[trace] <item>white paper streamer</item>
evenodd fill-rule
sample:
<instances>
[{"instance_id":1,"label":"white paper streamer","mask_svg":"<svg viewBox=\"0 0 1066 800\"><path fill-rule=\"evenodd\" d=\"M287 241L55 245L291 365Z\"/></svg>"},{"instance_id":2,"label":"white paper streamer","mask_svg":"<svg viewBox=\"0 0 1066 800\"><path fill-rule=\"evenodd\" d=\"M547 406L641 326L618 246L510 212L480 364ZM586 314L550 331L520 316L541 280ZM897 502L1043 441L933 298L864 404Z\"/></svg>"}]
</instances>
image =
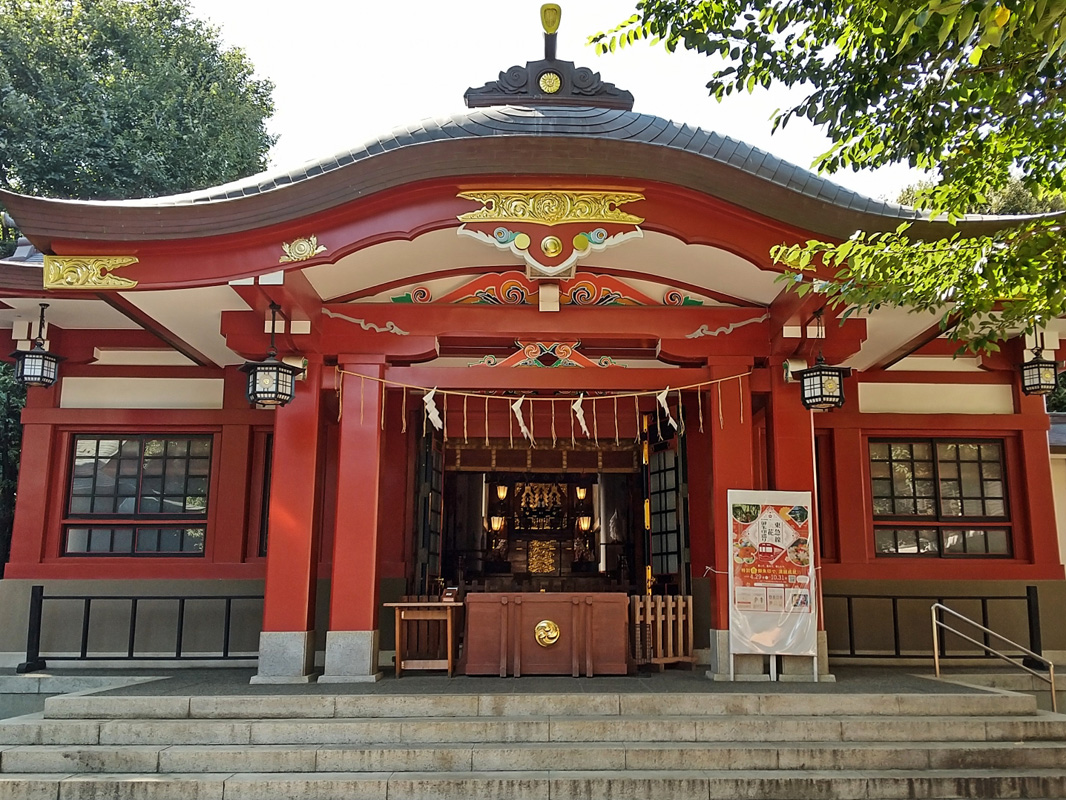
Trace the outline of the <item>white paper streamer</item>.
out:
<instances>
[{"instance_id":1,"label":"white paper streamer","mask_svg":"<svg viewBox=\"0 0 1066 800\"><path fill-rule=\"evenodd\" d=\"M522 413L522 406L526 399L524 395L510 405L518 424L521 434L532 443L533 440L531 432L527 426Z\"/></svg>"},{"instance_id":2,"label":"white paper streamer","mask_svg":"<svg viewBox=\"0 0 1066 800\"><path fill-rule=\"evenodd\" d=\"M666 414L667 423L676 430L678 430L678 424L673 418L670 412L667 401L668 394L670 390L669 385L663 391L656 395L656 400Z\"/></svg>"},{"instance_id":3,"label":"white paper streamer","mask_svg":"<svg viewBox=\"0 0 1066 800\"><path fill-rule=\"evenodd\" d=\"M586 438L590 438L590 432L587 426L582 406L584 395L582 394L570 405Z\"/></svg>"},{"instance_id":4,"label":"white paper streamer","mask_svg":"<svg viewBox=\"0 0 1066 800\"><path fill-rule=\"evenodd\" d=\"M422 400L424 404L426 413L428 419L435 429L439 431L443 429L443 422L436 404L434 400L434 395L438 388L435 387L423 396Z\"/></svg>"}]
</instances>

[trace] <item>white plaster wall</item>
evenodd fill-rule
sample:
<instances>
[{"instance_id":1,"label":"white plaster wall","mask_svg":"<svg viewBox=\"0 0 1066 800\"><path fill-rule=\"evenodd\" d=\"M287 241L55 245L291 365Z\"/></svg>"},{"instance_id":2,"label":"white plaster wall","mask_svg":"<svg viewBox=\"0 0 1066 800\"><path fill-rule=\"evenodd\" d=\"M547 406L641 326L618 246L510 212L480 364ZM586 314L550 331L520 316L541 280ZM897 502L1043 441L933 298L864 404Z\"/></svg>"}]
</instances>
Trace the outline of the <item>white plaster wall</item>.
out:
<instances>
[{"instance_id":1,"label":"white plaster wall","mask_svg":"<svg viewBox=\"0 0 1066 800\"><path fill-rule=\"evenodd\" d=\"M1066 552L1066 454L1059 454L1053 453L1050 460L1056 523L1057 527L1059 548L1059 563L1063 563L1063 556Z\"/></svg>"},{"instance_id":2,"label":"white plaster wall","mask_svg":"<svg viewBox=\"0 0 1066 800\"><path fill-rule=\"evenodd\" d=\"M964 414L1014 414L1013 389L1008 385L970 384L882 383L860 383L858 387L858 405L861 413Z\"/></svg>"},{"instance_id":3,"label":"white plaster wall","mask_svg":"<svg viewBox=\"0 0 1066 800\"><path fill-rule=\"evenodd\" d=\"M220 379L139 378L114 378L71 377L63 379L60 404L62 408L181 409L221 409L223 404L224 381Z\"/></svg>"}]
</instances>

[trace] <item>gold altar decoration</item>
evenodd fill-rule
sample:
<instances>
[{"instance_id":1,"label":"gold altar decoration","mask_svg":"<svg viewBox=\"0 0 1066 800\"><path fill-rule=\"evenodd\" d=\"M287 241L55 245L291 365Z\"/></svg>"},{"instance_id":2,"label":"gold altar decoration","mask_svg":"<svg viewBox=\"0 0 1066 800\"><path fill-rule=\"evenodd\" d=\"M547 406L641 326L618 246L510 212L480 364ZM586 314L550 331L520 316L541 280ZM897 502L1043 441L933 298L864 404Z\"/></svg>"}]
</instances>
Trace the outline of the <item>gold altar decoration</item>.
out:
<instances>
[{"instance_id":1,"label":"gold altar decoration","mask_svg":"<svg viewBox=\"0 0 1066 800\"><path fill-rule=\"evenodd\" d=\"M534 637L537 643L543 647L549 647L557 642L560 637L560 630L558 624L551 620L546 619L537 623L534 629Z\"/></svg>"},{"instance_id":2,"label":"gold altar decoration","mask_svg":"<svg viewBox=\"0 0 1066 800\"><path fill-rule=\"evenodd\" d=\"M458 197L482 203L484 208L458 216L460 222L507 222L524 221L547 225L581 222L588 223L608 223L641 224L645 219L621 210L620 205L644 199L643 193L612 191L520 190L481 190L458 193Z\"/></svg>"},{"instance_id":3,"label":"gold altar decoration","mask_svg":"<svg viewBox=\"0 0 1066 800\"><path fill-rule=\"evenodd\" d=\"M537 574L544 574L556 572L556 559L557 541L533 540L528 543L528 568L530 573Z\"/></svg>"},{"instance_id":4,"label":"gold altar decoration","mask_svg":"<svg viewBox=\"0 0 1066 800\"><path fill-rule=\"evenodd\" d=\"M325 251L327 247L319 245L316 234L305 238L299 238L291 242L282 244L283 256L279 259L279 263L297 262L307 260Z\"/></svg>"},{"instance_id":5,"label":"gold altar decoration","mask_svg":"<svg viewBox=\"0 0 1066 800\"><path fill-rule=\"evenodd\" d=\"M111 289L130 289L137 286L137 281L117 276L114 271L138 262L138 258L131 256L64 256L44 255L44 289L83 289L88 290Z\"/></svg>"}]
</instances>

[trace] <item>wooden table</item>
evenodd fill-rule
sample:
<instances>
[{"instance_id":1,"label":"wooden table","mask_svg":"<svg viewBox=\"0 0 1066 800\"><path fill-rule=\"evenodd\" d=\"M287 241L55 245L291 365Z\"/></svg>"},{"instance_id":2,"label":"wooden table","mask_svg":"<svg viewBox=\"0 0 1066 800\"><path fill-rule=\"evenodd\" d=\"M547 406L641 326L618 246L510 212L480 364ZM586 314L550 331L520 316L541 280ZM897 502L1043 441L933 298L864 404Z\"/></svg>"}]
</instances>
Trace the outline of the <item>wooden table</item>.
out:
<instances>
[{"instance_id":1,"label":"wooden table","mask_svg":"<svg viewBox=\"0 0 1066 800\"><path fill-rule=\"evenodd\" d=\"M395 608L395 626L396 646L395 669L397 678L401 676L404 669L413 670L424 670L447 669L449 677L454 676L455 628L454 619L457 610L463 606L463 602L421 601L419 602L404 602L384 603L385 607ZM446 637L447 659L404 659L403 654L407 622L439 619L446 622Z\"/></svg>"}]
</instances>

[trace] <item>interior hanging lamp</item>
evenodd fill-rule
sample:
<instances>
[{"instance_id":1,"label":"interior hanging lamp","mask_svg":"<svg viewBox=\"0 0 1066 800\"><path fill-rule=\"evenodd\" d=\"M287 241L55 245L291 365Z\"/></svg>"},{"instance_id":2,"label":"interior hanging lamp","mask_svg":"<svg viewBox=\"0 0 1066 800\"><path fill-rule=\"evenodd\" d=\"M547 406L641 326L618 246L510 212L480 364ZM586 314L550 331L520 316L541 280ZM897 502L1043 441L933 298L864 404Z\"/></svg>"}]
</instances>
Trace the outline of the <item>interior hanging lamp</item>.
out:
<instances>
[{"instance_id":1,"label":"interior hanging lamp","mask_svg":"<svg viewBox=\"0 0 1066 800\"><path fill-rule=\"evenodd\" d=\"M824 331L822 319L823 308L814 313L816 321L819 344L818 354L814 366L793 373L794 378L800 382L801 400L805 408L812 410L830 410L841 407L844 403L843 381L852 371L848 368L827 365L823 354L821 343Z\"/></svg>"},{"instance_id":2,"label":"interior hanging lamp","mask_svg":"<svg viewBox=\"0 0 1066 800\"><path fill-rule=\"evenodd\" d=\"M40 303L40 317L37 335L30 350L20 350L11 354L15 361L15 380L24 386L48 387L54 384L58 376L58 363L64 358L45 350L44 332L45 326L45 310L50 305L46 303Z\"/></svg>"},{"instance_id":3,"label":"interior hanging lamp","mask_svg":"<svg viewBox=\"0 0 1066 800\"><path fill-rule=\"evenodd\" d=\"M1021 375L1021 383L1023 392L1027 395L1048 395L1057 387L1058 367L1057 362L1043 357L1044 343L1044 334L1040 333L1035 347L1031 350L1033 358L1022 363L1019 367Z\"/></svg>"},{"instance_id":4,"label":"interior hanging lamp","mask_svg":"<svg viewBox=\"0 0 1066 800\"><path fill-rule=\"evenodd\" d=\"M271 406L284 406L294 398L294 379L302 370L297 367L278 360L275 339L276 318L281 306L271 301L270 307L271 313L270 346L266 359L256 362L246 362L240 369L248 375L246 395L249 402L256 405Z\"/></svg>"}]
</instances>

